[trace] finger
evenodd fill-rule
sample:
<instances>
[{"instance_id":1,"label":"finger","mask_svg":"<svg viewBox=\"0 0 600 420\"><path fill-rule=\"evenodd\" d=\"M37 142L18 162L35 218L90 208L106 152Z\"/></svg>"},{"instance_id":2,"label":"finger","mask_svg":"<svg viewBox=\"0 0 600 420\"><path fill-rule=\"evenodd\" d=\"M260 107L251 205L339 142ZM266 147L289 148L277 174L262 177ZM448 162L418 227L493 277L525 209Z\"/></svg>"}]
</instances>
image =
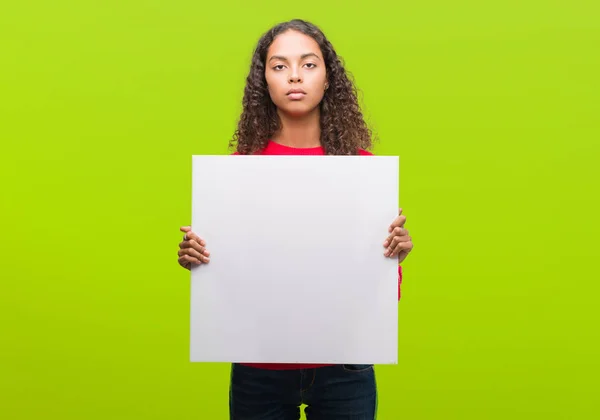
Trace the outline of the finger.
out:
<instances>
[{"instance_id":1,"label":"finger","mask_svg":"<svg viewBox=\"0 0 600 420\"><path fill-rule=\"evenodd\" d=\"M407 234L402 234L404 235L395 236L387 246L389 249L393 250L399 242L406 242L411 240L410 236Z\"/></svg>"},{"instance_id":2,"label":"finger","mask_svg":"<svg viewBox=\"0 0 600 420\"><path fill-rule=\"evenodd\" d=\"M189 256L192 260L196 260L198 264L203 263L207 263L211 260L207 256L195 253L194 255L193 250L189 249L185 250L181 250L182 252L181 256L185 256L185 255ZM184 252L187 251L189 252Z\"/></svg>"},{"instance_id":3,"label":"finger","mask_svg":"<svg viewBox=\"0 0 600 420\"><path fill-rule=\"evenodd\" d=\"M195 239L189 238L183 240L179 245L180 248L188 248L192 247L199 250L200 252L206 246L206 242L202 239L195 235ZM193 234L187 234L189 236Z\"/></svg>"},{"instance_id":4,"label":"finger","mask_svg":"<svg viewBox=\"0 0 600 420\"><path fill-rule=\"evenodd\" d=\"M203 263L197 259L186 254L187 255L182 255L178 260L180 264L181 265L185 267L187 266L191 267L192 264L197 265L199 265Z\"/></svg>"},{"instance_id":5,"label":"finger","mask_svg":"<svg viewBox=\"0 0 600 420\"><path fill-rule=\"evenodd\" d=\"M210 253L206 250L204 241L198 242L195 240L190 240L189 242L188 240L189 246L189 248L191 248L206 256L210 255Z\"/></svg>"},{"instance_id":6,"label":"finger","mask_svg":"<svg viewBox=\"0 0 600 420\"><path fill-rule=\"evenodd\" d=\"M397 227L403 227L406 222L406 216L401 215L399 216L398 216L390 226L388 230L390 232L391 232Z\"/></svg>"},{"instance_id":7,"label":"finger","mask_svg":"<svg viewBox=\"0 0 600 420\"><path fill-rule=\"evenodd\" d=\"M181 228L180 226L180 231L185 232L185 234L183 238L183 241L187 241L191 239L193 239L200 243L204 240L192 231L190 226L182 226Z\"/></svg>"},{"instance_id":8,"label":"finger","mask_svg":"<svg viewBox=\"0 0 600 420\"><path fill-rule=\"evenodd\" d=\"M384 254L387 256L391 256L392 255L399 244L410 242L412 241L411 237L407 235L405 235L401 236L395 237L386 249Z\"/></svg>"},{"instance_id":9,"label":"finger","mask_svg":"<svg viewBox=\"0 0 600 420\"><path fill-rule=\"evenodd\" d=\"M408 230L402 227L394 227L387 239L387 242L391 242L394 238L400 236L404 236L408 235Z\"/></svg>"},{"instance_id":10,"label":"finger","mask_svg":"<svg viewBox=\"0 0 600 420\"><path fill-rule=\"evenodd\" d=\"M198 266L205 263L193 257L186 254L186 255L181 256L178 260L181 265L189 269L192 265L197 266Z\"/></svg>"},{"instance_id":11,"label":"finger","mask_svg":"<svg viewBox=\"0 0 600 420\"><path fill-rule=\"evenodd\" d=\"M191 240L195 241L202 246L205 246L206 244L204 240L195 233L190 231L191 232L186 233L186 237L188 241L192 241Z\"/></svg>"},{"instance_id":12,"label":"finger","mask_svg":"<svg viewBox=\"0 0 600 420\"><path fill-rule=\"evenodd\" d=\"M191 268L191 262L186 261L184 258L181 257L178 259L178 263L183 267L188 270L192 269Z\"/></svg>"},{"instance_id":13,"label":"finger","mask_svg":"<svg viewBox=\"0 0 600 420\"><path fill-rule=\"evenodd\" d=\"M397 244L390 255L392 257L396 256L401 252L405 252L407 253L411 251L413 247L412 241L409 241L405 242L401 242Z\"/></svg>"},{"instance_id":14,"label":"finger","mask_svg":"<svg viewBox=\"0 0 600 420\"><path fill-rule=\"evenodd\" d=\"M185 233L183 237L183 239L184 241L188 239L187 234L192 231L190 226L182 226L181 228L180 226L180 231L181 231Z\"/></svg>"},{"instance_id":15,"label":"finger","mask_svg":"<svg viewBox=\"0 0 600 420\"><path fill-rule=\"evenodd\" d=\"M191 263L184 261L180 258L179 260L178 258L178 263L184 268L188 270L192 269L191 268Z\"/></svg>"},{"instance_id":16,"label":"finger","mask_svg":"<svg viewBox=\"0 0 600 420\"><path fill-rule=\"evenodd\" d=\"M204 249L200 251L193 248L186 248L178 250L178 254L179 256L188 255L201 261L202 262L207 263L209 260L209 252Z\"/></svg>"},{"instance_id":17,"label":"finger","mask_svg":"<svg viewBox=\"0 0 600 420\"><path fill-rule=\"evenodd\" d=\"M178 256L182 257L180 256L188 255L197 259L199 259L202 257L202 253L192 248L183 248L178 250Z\"/></svg>"},{"instance_id":18,"label":"finger","mask_svg":"<svg viewBox=\"0 0 600 420\"><path fill-rule=\"evenodd\" d=\"M395 236L407 236L408 234L408 230L404 228L400 227L395 227L391 232L389 236L386 239L383 246L385 247L389 247Z\"/></svg>"}]
</instances>

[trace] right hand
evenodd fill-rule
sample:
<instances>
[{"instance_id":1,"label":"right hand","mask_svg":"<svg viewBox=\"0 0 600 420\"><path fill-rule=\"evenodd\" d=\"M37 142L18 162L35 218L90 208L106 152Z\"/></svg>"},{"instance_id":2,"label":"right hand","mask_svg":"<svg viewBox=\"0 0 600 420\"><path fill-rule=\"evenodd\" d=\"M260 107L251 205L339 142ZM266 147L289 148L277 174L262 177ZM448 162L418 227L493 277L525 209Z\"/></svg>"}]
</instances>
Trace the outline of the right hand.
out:
<instances>
[{"instance_id":1,"label":"right hand","mask_svg":"<svg viewBox=\"0 0 600 420\"><path fill-rule=\"evenodd\" d=\"M210 253L205 249L206 244L204 240L191 231L191 226L185 226L180 228L181 231L185 233L183 240L179 243L178 262L185 269L190 270L193 265L207 264L210 260Z\"/></svg>"}]
</instances>

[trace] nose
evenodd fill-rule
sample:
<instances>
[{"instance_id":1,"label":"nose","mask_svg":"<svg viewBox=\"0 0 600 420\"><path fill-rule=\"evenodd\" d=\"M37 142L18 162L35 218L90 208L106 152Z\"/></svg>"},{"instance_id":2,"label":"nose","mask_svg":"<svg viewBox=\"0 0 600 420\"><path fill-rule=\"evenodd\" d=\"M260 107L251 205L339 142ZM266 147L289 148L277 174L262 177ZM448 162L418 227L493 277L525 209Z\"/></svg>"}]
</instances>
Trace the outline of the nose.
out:
<instances>
[{"instance_id":1,"label":"nose","mask_svg":"<svg viewBox=\"0 0 600 420\"><path fill-rule=\"evenodd\" d=\"M302 82L302 79L298 73L297 69L292 69L292 71L289 78L289 83L297 83Z\"/></svg>"}]
</instances>

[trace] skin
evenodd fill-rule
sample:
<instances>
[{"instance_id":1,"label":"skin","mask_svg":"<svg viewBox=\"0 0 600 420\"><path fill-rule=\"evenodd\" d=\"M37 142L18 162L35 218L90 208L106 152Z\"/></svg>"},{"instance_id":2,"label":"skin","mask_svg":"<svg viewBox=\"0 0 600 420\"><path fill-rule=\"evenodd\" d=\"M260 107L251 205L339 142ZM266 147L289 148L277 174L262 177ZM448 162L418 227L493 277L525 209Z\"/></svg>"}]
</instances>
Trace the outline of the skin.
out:
<instances>
[{"instance_id":1,"label":"skin","mask_svg":"<svg viewBox=\"0 0 600 420\"><path fill-rule=\"evenodd\" d=\"M265 76L271 100L277 107L282 129L272 136L272 140L287 146L302 148L320 146L320 112L319 105L328 86L326 67L320 47L314 39L301 33L291 30L277 36L269 48L266 59ZM287 93L292 89L301 90L306 93L299 98L293 98Z\"/></svg>"},{"instance_id":2,"label":"skin","mask_svg":"<svg viewBox=\"0 0 600 420\"><path fill-rule=\"evenodd\" d=\"M327 73L320 48L314 39L301 33L291 30L277 36L268 50L265 68L265 75L271 99L277 107L282 129L273 135L272 140L283 145L297 148L320 147L320 116L319 105L328 86ZM413 248L412 239L405 227L406 219L400 208L398 217L393 221L388 230L388 234L383 243L385 257L397 258L399 263L403 262ZM191 226L183 226L179 229L186 234L179 245L178 261L181 266L189 270L196 265L210 263L210 253L206 247L206 242L191 230ZM295 99L288 94L291 89L301 89L304 93Z\"/></svg>"}]
</instances>

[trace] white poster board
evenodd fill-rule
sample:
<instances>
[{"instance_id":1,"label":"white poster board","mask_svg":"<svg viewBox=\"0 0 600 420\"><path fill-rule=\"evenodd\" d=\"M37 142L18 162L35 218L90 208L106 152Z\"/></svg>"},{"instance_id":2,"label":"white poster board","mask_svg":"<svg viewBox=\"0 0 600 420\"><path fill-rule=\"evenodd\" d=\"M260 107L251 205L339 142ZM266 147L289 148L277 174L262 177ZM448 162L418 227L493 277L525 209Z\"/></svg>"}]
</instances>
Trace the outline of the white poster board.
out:
<instances>
[{"instance_id":1,"label":"white poster board","mask_svg":"<svg viewBox=\"0 0 600 420\"><path fill-rule=\"evenodd\" d=\"M191 292L190 357L192 362L396 364L397 360L398 263L396 259L385 257L383 244L388 234L388 228L398 214L399 172L399 157L375 156L193 156L192 230L205 240L211 255L211 262L191 269Z\"/></svg>"}]
</instances>

